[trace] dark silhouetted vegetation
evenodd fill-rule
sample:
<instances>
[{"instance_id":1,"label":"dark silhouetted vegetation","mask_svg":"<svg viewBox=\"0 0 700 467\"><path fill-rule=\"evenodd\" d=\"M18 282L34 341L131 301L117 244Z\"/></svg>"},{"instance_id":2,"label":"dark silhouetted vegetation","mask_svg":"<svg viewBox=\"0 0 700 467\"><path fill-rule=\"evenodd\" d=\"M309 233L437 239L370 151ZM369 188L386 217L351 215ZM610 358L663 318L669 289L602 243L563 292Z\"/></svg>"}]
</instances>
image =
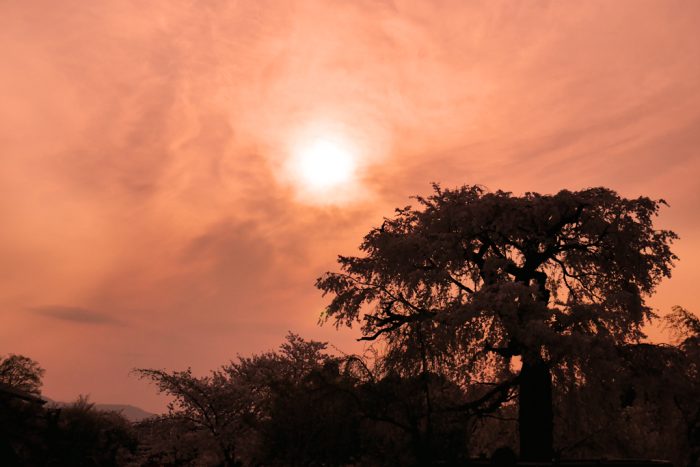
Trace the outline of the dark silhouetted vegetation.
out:
<instances>
[{"instance_id":1,"label":"dark silhouetted vegetation","mask_svg":"<svg viewBox=\"0 0 700 467\"><path fill-rule=\"evenodd\" d=\"M138 444L134 428L126 419L116 412L99 411L83 396L73 403L59 407L39 397L43 371L35 361L23 356L11 355L0 361L0 460L0 466L124 466L132 458Z\"/></svg>"},{"instance_id":2,"label":"dark silhouetted vegetation","mask_svg":"<svg viewBox=\"0 0 700 467\"><path fill-rule=\"evenodd\" d=\"M340 325L363 319L364 340L383 339L391 350L402 353L419 352L424 371L437 366L444 355L462 357L462 372L468 381L488 380L486 392L467 406L467 410L490 411L509 401L517 389L520 454L523 459L538 461L553 458L553 431L552 378L557 366L575 368L576 373L559 372L560 377L586 373L597 356L606 361L615 348L640 341L642 325L654 316L645 301L663 277L669 277L674 257L669 245L677 236L671 231L654 229L652 221L662 203L642 197L630 201L605 188L545 195L530 192L520 197L501 191L490 193L475 185L447 191L434 184L435 193L428 198L418 197L419 209L405 207L368 234L361 245L362 257L339 257L341 272L329 273L317 281L318 288L334 296L325 316ZM512 371L513 358L519 359L520 371Z\"/></svg>"}]
</instances>

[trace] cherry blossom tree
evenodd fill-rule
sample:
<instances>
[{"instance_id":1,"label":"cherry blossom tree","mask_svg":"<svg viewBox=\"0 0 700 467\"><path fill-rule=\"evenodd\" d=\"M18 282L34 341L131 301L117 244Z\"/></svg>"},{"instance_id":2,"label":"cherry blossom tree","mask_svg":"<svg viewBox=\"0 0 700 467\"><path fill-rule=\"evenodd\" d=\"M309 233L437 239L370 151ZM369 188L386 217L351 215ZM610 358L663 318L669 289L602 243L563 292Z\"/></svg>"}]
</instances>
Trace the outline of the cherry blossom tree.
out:
<instances>
[{"instance_id":1,"label":"cherry blossom tree","mask_svg":"<svg viewBox=\"0 0 700 467\"><path fill-rule=\"evenodd\" d=\"M491 410L512 399L517 392L521 459L546 460L553 456L552 369L583 353L603 359L621 345L637 342L644 336L641 326L655 315L645 301L663 278L670 276L675 256L669 248L676 236L672 231L655 229L653 221L664 201L641 197L629 200L604 187L546 195L531 192L519 197L504 191L489 192L477 185L445 190L436 184L430 197L416 197L418 208L404 207L368 233L360 247L363 256L339 256L340 271L327 273L317 280L317 287L333 297L321 319L348 326L360 321L364 340L382 339L389 348L413 353L419 341L424 361L437 362L443 357L458 358L466 381L485 387L473 401L463 404L463 410Z\"/></svg>"}]
</instances>

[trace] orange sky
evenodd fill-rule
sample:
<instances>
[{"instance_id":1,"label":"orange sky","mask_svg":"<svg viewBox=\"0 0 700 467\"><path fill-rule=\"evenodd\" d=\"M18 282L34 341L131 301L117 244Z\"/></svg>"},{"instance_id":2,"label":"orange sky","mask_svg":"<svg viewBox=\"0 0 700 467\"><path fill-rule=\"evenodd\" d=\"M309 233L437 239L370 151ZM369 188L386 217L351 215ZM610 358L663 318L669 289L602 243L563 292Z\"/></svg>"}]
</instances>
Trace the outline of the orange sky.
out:
<instances>
[{"instance_id":1,"label":"orange sky","mask_svg":"<svg viewBox=\"0 0 700 467\"><path fill-rule=\"evenodd\" d=\"M414 194L427 193L432 180L451 186L471 182L508 190L550 192L604 185L630 196L664 197L671 204L657 224L682 236L674 248L682 261L651 303L665 311L677 303L697 312L700 242L700 1L475 2L453 1L225 1L27 0L0 4L0 353L23 353L46 367L45 395L66 401L87 392L98 402L132 403L153 411L163 407L151 386L128 375L133 367L211 369L235 356L277 347L288 329L352 350L357 331L340 331L315 325L324 301L313 285L316 276L333 267L336 254L352 254L364 234ZM352 142L358 155L358 178L352 192L329 205L301 195L284 170L292 145L309 132L331 132Z\"/></svg>"}]
</instances>

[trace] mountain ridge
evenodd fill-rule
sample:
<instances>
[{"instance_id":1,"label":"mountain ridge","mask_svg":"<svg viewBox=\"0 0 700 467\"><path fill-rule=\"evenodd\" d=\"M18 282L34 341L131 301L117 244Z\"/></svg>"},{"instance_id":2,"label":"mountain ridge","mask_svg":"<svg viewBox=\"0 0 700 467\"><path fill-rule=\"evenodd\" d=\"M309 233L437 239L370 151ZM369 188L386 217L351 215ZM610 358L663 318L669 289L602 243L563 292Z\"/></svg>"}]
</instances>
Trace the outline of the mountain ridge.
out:
<instances>
[{"instance_id":1,"label":"mountain ridge","mask_svg":"<svg viewBox=\"0 0 700 467\"><path fill-rule=\"evenodd\" d=\"M129 404L101 403L93 403L96 410L105 411L111 411L118 412L131 422L138 422L148 418L157 416L158 414L149 412L139 407ZM57 401L42 395L41 398L58 407L65 407L71 405L71 403Z\"/></svg>"}]
</instances>

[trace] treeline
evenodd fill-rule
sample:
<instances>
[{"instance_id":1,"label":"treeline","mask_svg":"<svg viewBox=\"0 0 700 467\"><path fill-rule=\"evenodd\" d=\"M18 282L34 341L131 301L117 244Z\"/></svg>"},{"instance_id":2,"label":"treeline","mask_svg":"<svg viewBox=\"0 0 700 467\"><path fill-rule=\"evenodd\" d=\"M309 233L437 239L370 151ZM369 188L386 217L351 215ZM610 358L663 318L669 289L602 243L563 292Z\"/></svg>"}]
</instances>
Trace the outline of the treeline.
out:
<instances>
[{"instance_id":1,"label":"treeline","mask_svg":"<svg viewBox=\"0 0 700 467\"><path fill-rule=\"evenodd\" d=\"M62 407L50 404L40 398L38 391L28 391L24 388L0 384L0 465L9 467L23 466L122 466L134 461L139 443L137 428L117 412L98 411L86 398L81 397L73 403ZM22 359L27 357L12 355L2 361Z\"/></svg>"},{"instance_id":2,"label":"treeline","mask_svg":"<svg viewBox=\"0 0 700 467\"><path fill-rule=\"evenodd\" d=\"M298 466L385 465L466 465L470 459L489 458L499 448L517 449L517 392L511 391L503 404L489 406L490 393L499 388L474 380L461 380L458 355L424 366L420 355L374 354L363 356L330 355L325 343L305 340L291 333L277 351L239 358L205 376L196 376L190 371L136 370L137 375L155 383L157 389L171 397L168 413L132 424L118 413L98 411L85 398L61 408L2 393L2 465L145 466L216 466L253 465ZM553 388L556 456L568 458L666 458L678 465L697 465L700 452L700 320L679 307L666 320L679 337L676 345L641 344L623 347L599 359L593 353L581 355L580 364L556 368ZM27 357L8 356L0 364L0 382L27 395L39 395L41 368Z\"/></svg>"}]
</instances>

